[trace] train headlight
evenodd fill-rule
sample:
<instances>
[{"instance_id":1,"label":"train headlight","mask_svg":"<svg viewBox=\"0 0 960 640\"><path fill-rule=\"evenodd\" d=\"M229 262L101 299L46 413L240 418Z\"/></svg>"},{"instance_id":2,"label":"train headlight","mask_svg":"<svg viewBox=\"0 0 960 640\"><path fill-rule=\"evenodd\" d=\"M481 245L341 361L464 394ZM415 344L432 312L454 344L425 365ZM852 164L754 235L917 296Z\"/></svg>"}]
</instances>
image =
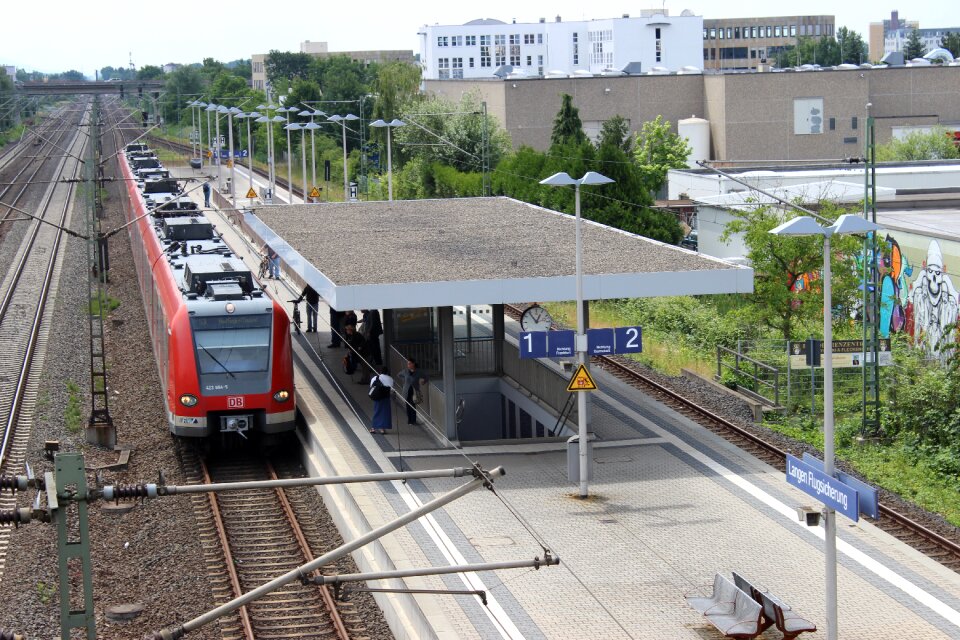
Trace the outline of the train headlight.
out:
<instances>
[{"instance_id":1,"label":"train headlight","mask_svg":"<svg viewBox=\"0 0 960 640\"><path fill-rule=\"evenodd\" d=\"M288 400L291 394L286 390L278 390L273 396L274 400L279 402L283 402Z\"/></svg>"},{"instance_id":2,"label":"train headlight","mask_svg":"<svg viewBox=\"0 0 960 640\"><path fill-rule=\"evenodd\" d=\"M182 394L180 397L180 401L184 406L191 407L195 406L199 400L196 396L189 394Z\"/></svg>"},{"instance_id":3,"label":"train headlight","mask_svg":"<svg viewBox=\"0 0 960 640\"><path fill-rule=\"evenodd\" d=\"M233 314L236 310L236 306L232 303L227 303L225 306L225 311L229 314Z\"/></svg>"}]
</instances>

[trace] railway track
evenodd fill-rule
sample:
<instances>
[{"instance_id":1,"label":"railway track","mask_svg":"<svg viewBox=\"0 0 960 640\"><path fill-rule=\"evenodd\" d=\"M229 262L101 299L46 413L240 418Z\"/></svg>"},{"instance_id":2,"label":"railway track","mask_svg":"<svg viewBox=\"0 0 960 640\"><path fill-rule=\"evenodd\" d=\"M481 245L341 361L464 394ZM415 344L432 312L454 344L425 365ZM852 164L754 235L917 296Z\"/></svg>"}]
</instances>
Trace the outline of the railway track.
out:
<instances>
[{"instance_id":1,"label":"railway track","mask_svg":"<svg viewBox=\"0 0 960 640\"><path fill-rule=\"evenodd\" d=\"M764 429L749 429L735 423L689 400L679 393L661 384L645 373L643 367L634 361L620 356L593 356L590 361L628 384L645 392L678 412L733 443L750 454L779 469L785 469L787 451L764 436ZM880 500L880 518L872 522L881 529L954 571L960 572L960 535L943 535ZM510 316L518 320L523 309L512 305L505 305L505 309Z\"/></svg>"},{"instance_id":2,"label":"railway track","mask_svg":"<svg viewBox=\"0 0 960 640\"><path fill-rule=\"evenodd\" d=\"M194 512L198 522L209 577L216 605L221 605L313 559L307 533L301 528L295 511L298 501L282 489L269 490L247 490L192 496ZM221 618L219 622L224 640L307 638L349 640L364 628L349 603L337 603L328 588L293 582ZM232 454L228 459L208 463L192 450L184 447L179 451L189 483L233 482L276 479L277 475L267 461ZM352 620L349 630L344 619Z\"/></svg>"},{"instance_id":3,"label":"railway track","mask_svg":"<svg viewBox=\"0 0 960 640\"><path fill-rule=\"evenodd\" d=\"M4 381L0 392L0 472L19 473L23 468L33 420L36 401L53 311L47 302L55 298L62 261L61 243L65 234L53 226L33 221L22 239L13 262L3 279L0 302L0 344L5 345L0 352L0 378ZM77 178L81 164L75 159L81 155L86 141L78 135L79 129L71 117L73 137L66 145L71 153L62 157L54 170L53 179L46 187L37 211L37 216L57 226L67 226L73 201L74 184L57 184L56 177ZM9 529L0 527L0 577L5 566L6 550L9 543ZM11 509L17 504L13 494L0 494L0 509ZM88 117L88 110L84 109L80 121Z\"/></svg>"}]
</instances>

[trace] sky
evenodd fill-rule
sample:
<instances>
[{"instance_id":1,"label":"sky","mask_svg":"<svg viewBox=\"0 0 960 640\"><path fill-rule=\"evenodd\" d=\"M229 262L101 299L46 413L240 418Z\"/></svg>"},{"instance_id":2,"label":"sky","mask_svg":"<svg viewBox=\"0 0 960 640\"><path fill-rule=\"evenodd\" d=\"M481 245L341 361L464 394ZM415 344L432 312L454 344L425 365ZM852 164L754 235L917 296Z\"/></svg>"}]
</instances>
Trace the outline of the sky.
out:
<instances>
[{"instance_id":1,"label":"sky","mask_svg":"<svg viewBox=\"0 0 960 640\"><path fill-rule=\"evenodd\" d=\"M328 42L330 51L377 49L419 49L418 29L425 24L461 24L477 18L491 18L509 22L536 22L542 17L552 21L559 14L564 21L618 17L625 13L639 15L644 8L665 8L674 16L687 9L708 19L784 15L773 2L756 0L716 1L656 0L640 3L600 0L590 2L561 0L458 2L394 2L367 0L361 4L308 2L193 1L169 0L162 2L47 0L34 5L30 2L6 2L0 23L0 64L49 73L76 69L90 76L104 66L127 66L131 58L135 66L201 62L206 56L225 62L273 50L298 51L300 41ZM954 0L929 0L913 6L891 3L880 7L876 2L809 0L802 4L803 15L835 15L837 27L845 26L860 33L867 40L868 23L889 19L891 10L899 9L901 19L918 20L921 27L960 27L960 5Z\"/></svg>"}]
</instances>

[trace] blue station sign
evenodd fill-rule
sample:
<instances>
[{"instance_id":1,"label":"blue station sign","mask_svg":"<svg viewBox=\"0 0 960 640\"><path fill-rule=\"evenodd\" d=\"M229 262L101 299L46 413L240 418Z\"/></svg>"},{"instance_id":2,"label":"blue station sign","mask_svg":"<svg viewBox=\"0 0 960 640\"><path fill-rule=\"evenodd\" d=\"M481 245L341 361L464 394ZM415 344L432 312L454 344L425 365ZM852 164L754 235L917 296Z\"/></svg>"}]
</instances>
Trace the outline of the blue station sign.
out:
<instances>
[{"instance_id":1,"label":"blue station sign","mask_svg":"<svg viewBox=\"0 0 960 640\"><path fill-rule=\"evenodd\" d=\"M547 341L548 333L543 331L534 331L530 332L520 332L519 337L520 359L543 358L547 357L548 352Z\"/></svg>"},{"instance_id":2,"label":"blue station sign","mask_svg":"<svg viewBox=\"0 0 960 640\"><path fill-rule=\"evenodd\" d=\"M859 509L860 513L874 519L879 519L879 501L877 489L842 471L836 470L834 475L841 482L856 490L858 495ZM821 471L823 470L823 462L808 453L804 453L802 458L803 462Z\"/></svg>"},{"instance_id":3,"label":"blue station sign","mask_svg":"<svg viewBox=\"0 0 960 640\"><path fill-rule=\"evenodd\" d=\"M548 357L554 358L571 357L575 354L575 332L571 330L555 331L548 332Z\"/></svg>"},{"instance_id":4,"label":"blue station sign","mask_svg":"<svg viewBox=\"0 0 960 640\"><path fill-rule=\"evenodd\" d=\"M858 494L856 490L795 457L788 454L786 462L786 479L788 483L798 488L853 521L859 521L859 507Z\"/></svg>"},{"instance_id":5,"label":"blue station sign","mask_svg":"<svg viewBox=\"0 0 960 640\"><path fill-rule=\"evenodd\" d=\"M600 329L590 329L586 331L588 342L588 355L610 355L615 353L614 329L602 328Z\"/></svg>"},{"instance_id":6,"label":"blue station sign","mask_svg":"<svg viewBox=\"0 0 960 640\"><path fill-rule=\"evenodd\" d=\"M620 354L631 353L642 353L642 331L640 326L631 326L629 327L619 327L615 329L616 341L616 353Z\"/></svg>"}]
</instances>

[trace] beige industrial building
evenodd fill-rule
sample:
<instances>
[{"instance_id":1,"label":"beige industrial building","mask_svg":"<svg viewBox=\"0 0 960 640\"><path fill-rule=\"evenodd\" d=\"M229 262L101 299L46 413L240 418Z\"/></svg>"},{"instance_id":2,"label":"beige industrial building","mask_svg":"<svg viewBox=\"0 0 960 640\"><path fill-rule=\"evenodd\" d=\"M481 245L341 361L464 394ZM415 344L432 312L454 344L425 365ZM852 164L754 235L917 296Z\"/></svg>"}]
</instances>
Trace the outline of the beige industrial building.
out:
<instances>
[{"instance_id":1,"label":"beige industrial building","mask_svg":"<svg viewBox=\"0 0 960 640\"><path fill-rule=\"evenodd\" d=\"M756 69L762 65L774 64L779 54L785 47L797 45L800 38L835 37L835 18L831 15L806 15L745 18L703 19L703 68L711 70L747 70ZM794 61L784 59L776 66L785 67L796 65Z\"/></svg>"},{"instance_id":2,"label":"beige industrial building","mask_svg":"<svg viewBox=\"0 0 960 640\"><path fill-rule=\"evenodd\" d=\"M914 67L790 72L689 75L657 75L514 80L425 81L425 91L457 100L466 93L476 92L509 133L515 148L523 144L543 151L549 147L553 120L560 107L562 93L572 95L587 134L595 138L603 122L617 115L627 119L633 132L660 114L676 128L678 121L696 118L695 153L706 159L722 161L836 160L863 155L863 125L868 106L876 121L876 142L883 143L904 128L943 125L955 129L960 125L960 67L952 66Z\"/></svg>"},{"instance_id":3,"label":"beige industrial building","mask_svg":"<svg viewBox=\"0 0 960 640\"><path fill-rule=\"evenodd\" d=\"M347 56L352 60L366 64L375 63L385 63L395 61L407 62L413 64L416 60L412 50L371 50L349 51L328 51L328 42L316 42L308 40L300 43L300 53L306 53L317 58L323 58L337 56ZM252 54L251 58L252 76L252 88L266 91L267 83L265 64L268 54Z\"/></svg>"}]
</instances>

